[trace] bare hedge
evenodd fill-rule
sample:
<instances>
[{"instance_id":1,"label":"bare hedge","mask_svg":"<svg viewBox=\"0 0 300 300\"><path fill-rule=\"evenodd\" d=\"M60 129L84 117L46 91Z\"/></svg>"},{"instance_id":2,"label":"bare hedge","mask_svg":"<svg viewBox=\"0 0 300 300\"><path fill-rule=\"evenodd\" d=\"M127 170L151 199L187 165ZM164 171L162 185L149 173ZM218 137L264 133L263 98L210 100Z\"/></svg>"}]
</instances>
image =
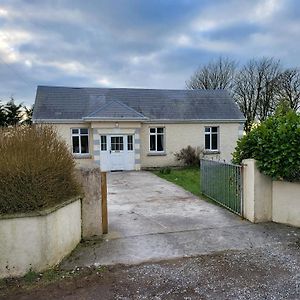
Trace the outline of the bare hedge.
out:
<instances>
[{"instance_id":1,"label":"bare hedge","mask_svg":"<svg viewBox=\"0 0 300 300\"><path fill-rule=\"evenodd\" d=\"M81 190L80 186L76 180L74 172L75 163L71 154L65 142L59 139L53 127L37 125L35 126L23 126L11 128L4 128L0 129L0 214L6 214L36 211L46 208L52 207L80 194Z\"/></svg>"}]
</instances>

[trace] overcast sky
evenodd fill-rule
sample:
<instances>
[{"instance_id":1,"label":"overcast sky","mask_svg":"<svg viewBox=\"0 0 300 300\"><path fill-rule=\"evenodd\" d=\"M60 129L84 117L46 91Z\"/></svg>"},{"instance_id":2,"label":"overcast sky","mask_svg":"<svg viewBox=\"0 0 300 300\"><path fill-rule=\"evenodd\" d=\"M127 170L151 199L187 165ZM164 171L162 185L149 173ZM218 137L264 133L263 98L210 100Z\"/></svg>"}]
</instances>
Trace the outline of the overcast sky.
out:
<instances>
[{"instance_id":1,"label":"overcast sky","mask_svg":"<svg viewBox=\"0 0 300 300\"><path fill-rule=\"evenodd\" d=\"M235 59L241 63L253 57L272 56L281 60L284 66L300 66L300 5L299 0L184 0L65 0L42 0L0 0L0 99L6 101L13 95L17 101L32 105L37 85L91 86L96 87L125 87L170 88L178 89L185 88L185 82L198 66L220 55Z\"/></svg>"}]
</instances>

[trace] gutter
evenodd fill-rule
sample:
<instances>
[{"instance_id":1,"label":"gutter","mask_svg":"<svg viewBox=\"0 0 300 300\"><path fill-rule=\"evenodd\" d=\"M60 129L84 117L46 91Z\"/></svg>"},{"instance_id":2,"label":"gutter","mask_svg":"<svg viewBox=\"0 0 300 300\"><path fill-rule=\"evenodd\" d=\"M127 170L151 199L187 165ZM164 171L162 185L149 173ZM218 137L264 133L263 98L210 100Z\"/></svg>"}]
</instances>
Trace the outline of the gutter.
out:
<instances>
[{"instance_id":1,"label":"gutter","mask_svg":"<svg viewBox=\"0 0 300 300\"><path fill-rule=\"evenodd\" d=\"M243 123L247 120L245 119L124 119L100 118L102 119L96 118L84 118L80 119L33 119L33 123L36 124L44 123L59 124L61 123L66 124L80 123L93 122L123 122L121 121L128 122L140 122L148 124L151 123L157 124L161 123L172 124L180 124L187 123L185 124L193 123L197 124L198 123L202 124L205 123Z\"/></svg>"}]
</instances>

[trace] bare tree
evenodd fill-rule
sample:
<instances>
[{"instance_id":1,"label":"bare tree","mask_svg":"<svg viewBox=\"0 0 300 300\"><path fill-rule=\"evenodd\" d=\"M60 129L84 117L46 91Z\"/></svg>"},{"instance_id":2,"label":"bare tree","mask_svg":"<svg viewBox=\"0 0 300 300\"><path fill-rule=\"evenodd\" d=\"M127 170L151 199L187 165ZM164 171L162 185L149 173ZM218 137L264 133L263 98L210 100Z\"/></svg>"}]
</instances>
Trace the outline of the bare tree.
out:
<instances>
[{"instance_id":1,"label":"bare tree","mask_svg":"<svg viewBox=\"0 0 300 300\"><path fill-rule=\"evenodd\" d=\"M300 108L300 70L296 68L290 68L292 69L287 69L283 72L281 74L279 78L279 83L278 100L281 101L283 100L288 101L290 108L296 111Z\"/></svg>"},{"instance_id":2,"label":"bare tree","mask_svg":"<svg viewBox=\"0 0 300 300\"><path fill-rule=\"evenodd\" d=\"M255 119L262 121L266 119L275 109L275 104L276 94L278 91L278 82L280 74L280 62L275 60L272 58L263 58L258 60L252 59L240 70L235 78L234 85L234 97L246 119L245 127L245 131L249 132Z\"/></svg>"},{"instance_id":3,"label":"bare tree","mask_svg":"<svg viewBox=\"0 0 300 300\"><path fill-rule=\"evenodd\" d=\"M228 58L219 57L217 60L209 62L209 63L199 68L191 77L186 83L186 87L189 89L226 89L231 90L233 86L235 72L237 65L235 61Z\"/></svg>"}]
</instances>

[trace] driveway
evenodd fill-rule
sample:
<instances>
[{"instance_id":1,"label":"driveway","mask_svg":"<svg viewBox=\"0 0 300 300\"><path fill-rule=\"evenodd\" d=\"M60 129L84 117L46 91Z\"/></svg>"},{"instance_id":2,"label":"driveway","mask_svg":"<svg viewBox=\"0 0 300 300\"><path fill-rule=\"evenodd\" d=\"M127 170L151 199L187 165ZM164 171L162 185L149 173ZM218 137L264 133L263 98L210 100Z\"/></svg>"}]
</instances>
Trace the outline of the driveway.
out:
<instances>
[{"instance_id":1,"label":"driveway","mask_svg":"<svg viewBox=\"0 0 300 300\"><path fill-rule=\"evenodd\" d=\"M127 264L135 264L143 262L195 256L233 250L243 250L251 248L271 247L292 242L299 241L300 231L291 227L272 223L258 224L253 224L220 207L202 200L172 183L166 181L149 172L121 172L108 174L108 194L109 232L102 241L94 241L83 243L73 252L71 256L62 263L62 268L71 269L77 266Z\"/></svg>"}]
</instances>

